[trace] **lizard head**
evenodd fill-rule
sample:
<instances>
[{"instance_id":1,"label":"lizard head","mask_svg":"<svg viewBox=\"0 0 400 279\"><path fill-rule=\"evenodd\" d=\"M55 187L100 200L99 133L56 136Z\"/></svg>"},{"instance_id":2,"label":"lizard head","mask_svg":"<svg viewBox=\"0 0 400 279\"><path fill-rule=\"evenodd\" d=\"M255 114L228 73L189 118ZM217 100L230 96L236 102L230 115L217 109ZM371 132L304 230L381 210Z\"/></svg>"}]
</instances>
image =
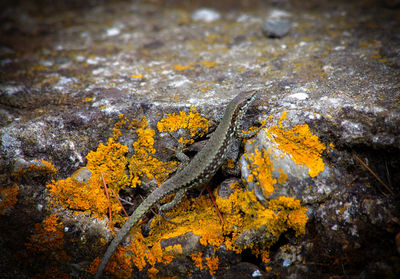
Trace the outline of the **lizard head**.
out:
<instances>
[{"instance_id":1,"label":"lizard head","mask_svg":"<svg viewBox=\"0 0 400 279\"><path fill-rule=\"evenodd\" d=\"M246 113L249 107L254 101L257 97L259 91L253 90L249 91L246 91L239 94L231 101L230 105L232 105L233 116L232 119L234 119L236 123L236 127L238 126L241 120Z\"/></svg>"}]
</instances>

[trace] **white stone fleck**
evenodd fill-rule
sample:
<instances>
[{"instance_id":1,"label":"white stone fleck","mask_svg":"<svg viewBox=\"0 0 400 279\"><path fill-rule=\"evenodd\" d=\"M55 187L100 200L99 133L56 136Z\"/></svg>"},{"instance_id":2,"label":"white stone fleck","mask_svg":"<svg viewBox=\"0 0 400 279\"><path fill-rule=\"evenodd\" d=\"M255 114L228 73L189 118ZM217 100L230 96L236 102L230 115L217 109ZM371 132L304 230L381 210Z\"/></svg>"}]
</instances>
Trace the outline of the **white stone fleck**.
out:
<instances>
[{"instance_id":1,"label":"white stone fleck","mask_svg":"<svg viewBox=\"0 0 400 279\"><path fill-rule=\"evenodd\" d=\"M2 91L9 95L13 95L13 94L23 90L25 86L19 85L3 84L1 85L0 86L0 91Z\"/></svg>"},{"instance_id":2,"label":"white stone fleck","mask_svg":"<svg viewBox=\"0 0 400 279\"><path fill-rule=\"evenodd\" d=\"M108 37L115 36L120 34L120 29L116 27L112 27L114 28L110 28L106 30L106 34Z\"/></svg>"},{"instance_id":3,"label":"white stone fleck","mask_svg":"<svg viewBox=\"0 0 400 279\"><path fill-rule=\"evenodd\" d=\"M85 57L81 55L79 55L75 57L75 60L79 62L83 62L85 59Z\"/></svg>"},{"instance_id":4,"label":"white stone fleck","mask_svg":"<svg viewBox=\"0 0 400 279\"><path fill-rule=\"evenodd\" d=\"M286 258L283 262L283 264L282 262L283 267L287 267L290 266L291 262L292 261L288 258Z\"/></svg>"},{"instance_id":5,"label":"white stone fleck","mask_svg":"<svg viewBox=\"0 0 400 279\"><path fill-rule=\"evenodd\" d=\"M98 75L104 72L104 69L102 68L99 68L92 70L92 72L93 75Z\"/></svg>"},{"instance_id":6,"label":"white stone fleck","mask_svg":"<svg viewBox=\"0 0 400 279\"><path fill-rule=\"evenodd\" d=\"M333 48L335 51L340 51L345 49L345 46L337 46Z\"/></svg>"},{"instance_id":7,"label":"white stone fleck","mask_svg":"<svg viewBox=\"0 0 400 279\"><path fill-rule=\"evenodd\" d=\"M93 65L97 65L99 63L100 59L99 57L94 57L92 58L88 58L86 61L87 64Z\"/></svg>"},{"instance_id":8,"label":"white stone fleck","mask_svg":"<svg viewBox=\"0 0 400 279\"><path fill-rule=\"evenodd\" d=\"M192 20L196 21L211 22L215 21L220 19L221 16L220 13L212 9L205 8L201 8L193 12L192 16Z\"/></svg>"},{"instance_id":9,"label":"white stone fleck","mask_svg":"<svg viewBox=\"0 0 400 279\"><path fill-rule=\"evenodd\" d=\"M42 211L43 207L43 205L41 204L37 204L37 209L38 211Z\"/></svg>"},{"instance_id":10,"label":"white stone fleck","mask_svg":"<svg viewBox=\"0 0 400 279\"><path fill-rule=\"evenodd\" d=\"M337 231L338 229L338 225L336 224L332 226L331 229L332 230Z\"/></svg>"},{"instance_id":11,"label":"white stone fleck","mask_svg":"<svg viewBox=\"0 0 400 279\"><path fill-rule=\"evenodd\" d=\"M180 87L187 83L191 83L192 82L185 77L183 76L177 76L176 79L169 84L170 86L175 88Z\"/></svg>"},{"instance_id":12,"label":"white stone fleck","mask_svg":"<svg viewBox=\"0 0 400 279\"><path fill-rule=\"evenodd\" d=\"M309 96L307 93L294 93L296 94L292 94L287 97L290 98L301 100L305 100L310 97Z\"/></svg>"},{"instance_id":13,"label":"white stone fleck","mask_svg":"<svg viewBox=\"0 0 400 279\"><path fill-rule=\"evenodd\" d=\"M40 63L38 64L40 64L46 67L51 67L53 64L53 62L49 60L42 60L38 62Z\"/></svg>"},{"instance_id":14,"label":"white stone fleck","mask_svg":"<svg viewBox=\"0 0 400 279\"><path fill-rule=\"evenodd\" d=\"M71 83L79 81L75 78L70 78L61 76L58 81L54 86L53 88L56 90L61 90L65 89L65 86Z\"/></svg>"},{"instance_id":15,"label":"white stone fleck","mask_svg":"<svg viewBox=\"0 0 400 279\"><path fill-rule=\"evenodd\" d=\"M291 14L290 13L283 10L276 9L272 9L274 10L271 10L268 16L270 18L286 18L291 17Z\"/></svg>"}]
</instances>

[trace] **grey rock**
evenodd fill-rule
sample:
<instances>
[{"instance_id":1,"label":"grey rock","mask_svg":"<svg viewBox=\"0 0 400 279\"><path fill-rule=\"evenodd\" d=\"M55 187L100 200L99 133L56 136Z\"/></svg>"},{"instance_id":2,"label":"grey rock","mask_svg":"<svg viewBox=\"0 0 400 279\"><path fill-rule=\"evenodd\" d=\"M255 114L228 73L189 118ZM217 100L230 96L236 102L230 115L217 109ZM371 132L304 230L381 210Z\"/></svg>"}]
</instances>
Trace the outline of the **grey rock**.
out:
<instances>
[{"instance_id":1,"label":"grey rock","mask_svg":"<svg viewBox=\"0 0 400 279\"><path fill-rule=\"evenodd\" d=\"M265 36L269 38L281 38L285 36L289 33L291 26L291 20L288 18L270 18L265 20L263 25L262 27L262 31Z\"/></svg>"}]
</instances>

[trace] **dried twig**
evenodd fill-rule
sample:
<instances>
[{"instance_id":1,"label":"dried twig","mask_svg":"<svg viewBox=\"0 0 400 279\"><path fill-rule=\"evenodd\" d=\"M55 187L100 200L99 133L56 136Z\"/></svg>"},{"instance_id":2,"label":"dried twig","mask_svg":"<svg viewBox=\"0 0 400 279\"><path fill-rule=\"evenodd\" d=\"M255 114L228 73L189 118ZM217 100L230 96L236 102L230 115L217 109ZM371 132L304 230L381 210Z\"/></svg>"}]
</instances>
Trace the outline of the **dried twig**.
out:
<instances>
[{"instance_id":1,"label":"dried twig","mask_svg":"<svg viewBox=\"0 0 400 279\"><path fill-rule=\"evenodd\" d=\"M124 212L126 216L126 217L130 217L129 216L121 202L120 199L113 190L113 189L110 188L110 190L111 190L113 194L116 198L119 204L122 208L122 209Z\"/></svg>"},{"instance_id":2,"label":"dried twig","mask_svg":"<svg viewBox=\"0 0 400 279\"><path fill-rule=\"evenodd\" d=\"M110 227L112 223L112 217L111 206L111 202L109 196L107 185L105 181L103 173L100 170L101 177L105 190L106 196L108 200L110 205L109 206L109 211Z\"/></svg>"},{"instance_id":3,"label":"dried twig","mask_svg":"<svg viewBox=\"0 0 400 279\"><path fill-rule=\"evenodd\" d=\"M376 178L378 182L382 185L394 196L395 196L394 192L382 181L376 173L365 164L363 160L361 160L355 153L354 156L359 163L365 168Z\"/></svg>"},{"instance_id":4,"label":"dried twig","mask_svg":"<svg viewBox=\"0 0 400 279\"><path fill-rule=\"evenodd\" d=\"M204 184L204 185L208 192L210 196L211 200L215 207L218 215L221 221L222 225L224 225L224 221L221 213L211 192L208 186L206 185L208 184Z\"/></svg>"}]
</instances>

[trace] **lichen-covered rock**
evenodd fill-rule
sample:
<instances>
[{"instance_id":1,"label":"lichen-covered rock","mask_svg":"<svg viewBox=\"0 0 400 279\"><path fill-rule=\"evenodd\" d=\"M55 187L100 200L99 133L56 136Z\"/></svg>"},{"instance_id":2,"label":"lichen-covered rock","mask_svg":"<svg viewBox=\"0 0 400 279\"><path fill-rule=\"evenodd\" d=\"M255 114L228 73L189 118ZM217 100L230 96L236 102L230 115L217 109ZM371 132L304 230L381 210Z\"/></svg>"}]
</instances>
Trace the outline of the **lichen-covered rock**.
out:
<instances>
[{"instance_id":1,"label":"lichen-covered rock","mask_svg":"<svg viewBox=\"0 0 400 279\"><path fill-rule=\"evenodd\" d=\"M107 271L115 277L128 278L132 271L142 277L166 276L215 278L255 277L375 277L388 275L399 276L398 236L400 231L398 189L396 182L400 181L399 40L396 31L400 29L397 11L392 4L374 5L367 1L332 3L318 1L277 3L240 1L216 1L207 4L181 1L165 6L162 1L140 2L56 1L50 5L45 1L5 1L1 2L0 89L0 269L3 278L90 277L113 234L127 218L121 204L129 215L145 196L172 174L178 166L174 153L178 140L186 145L206 139L216 126L227 102L242 90L260 89L259 96L241 125L247 131L262 122L264 126L256 138L237 144L229 159L209 186L224 220L223 227L211 199L197 191L190 192L179 207L166 214L181 225L166 223L150 212L143 233L138 225L118 250ZM266 18L277 10L286 12L274 14L289 18L278 40L266 39L261 30ZM194 155L196 148L188 148L188 156ZM237 178L239 165L243 177Z\"/></svg>"}]
</instances>

